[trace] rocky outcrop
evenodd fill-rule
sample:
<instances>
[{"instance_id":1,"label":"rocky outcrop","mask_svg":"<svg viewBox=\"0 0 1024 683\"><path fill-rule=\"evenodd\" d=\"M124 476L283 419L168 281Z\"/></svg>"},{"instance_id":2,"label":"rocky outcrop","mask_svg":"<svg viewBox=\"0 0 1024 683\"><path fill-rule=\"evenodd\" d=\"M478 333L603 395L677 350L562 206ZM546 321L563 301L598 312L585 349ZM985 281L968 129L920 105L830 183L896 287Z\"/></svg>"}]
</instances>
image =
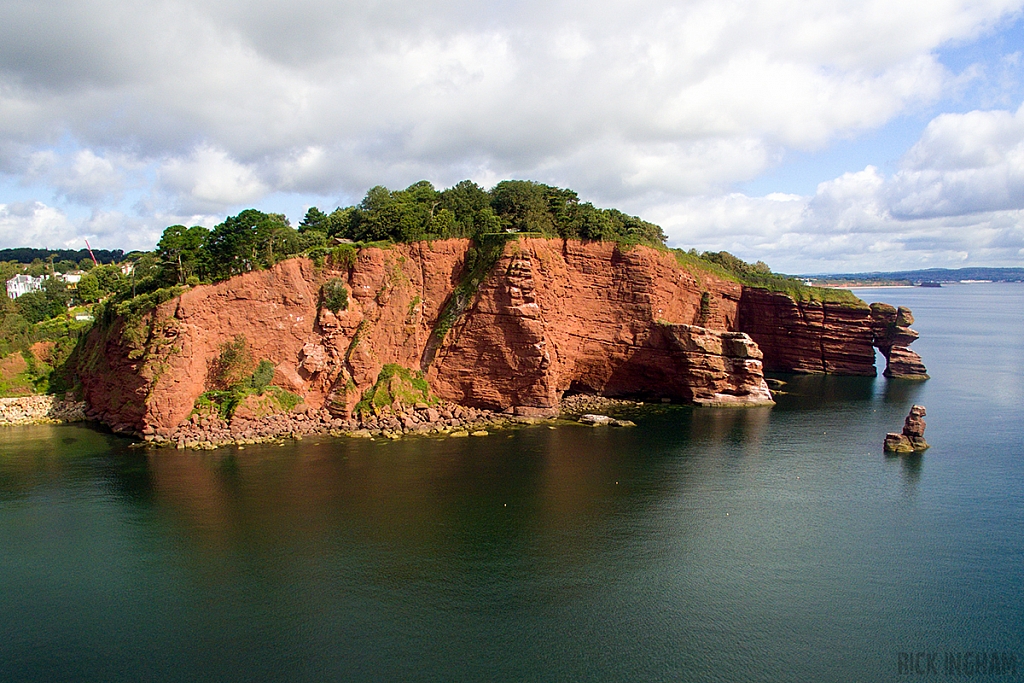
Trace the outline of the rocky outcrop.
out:
<instances>
[{"instance_id":1,"label":"rocky outcrop","mask_svg":"<svg viewBox=\"0 0 1024 683\"><path fill-rule=\"evenodd\" d=\"M763 381L760 354L748 336L727 331L735 327L740 286L711 276L700 281L679 267L672 255L639 246L624 252L613 244L534 239L513 242L480 287L476 302L438 351L427 376L436 394L457 402L501 410L512 408L524 414L555 413L560 397L567 392L726 404L771 403L770 395Z\"/></svg>"},{"instance_id":2,"label":"rocky outcrop","mask_svg":"<svg viewBox=\"0 0 1024 683\"><path fill-rule=\"evenodd\" d=\"M540 239L512 239L478 281L466 283L469 241L449 240L360 249L354 263L318 268L309 260L297 258L216 284L196 287L156 307L139 321L119 320L94 328L80 351L78 370L91 415L119 430L166 438L192 415L195 399L211 386L211 371L224 344L243 335L254 359L268 359L276 365L274 383L301 396L309 410L326 409L334 419L345 419L387 363L421 370L436 396L463 406L528 416L555 414L565 393L587 393L727 405L771 404L762 375L760 351L748 336L736 330L741 286L705 273L693 274L680 267L671 253L640 247L623 249L613 244ZM348 307L333 314L321 305L320 285L339 278L350 291ZM460 315L443 320L454 297L463 295L472 292Z\"/></svg>"},{"instance_id":3,"label":"rocky outcrop","mask_svg":"<svg viewBox=\"0 0 1024 683\"><path fill-rule=\"evenodd\" d=\"M887 361L884 376L910 379L929 379L919 355L907 348L920 335L909 327L913 322L911 311L905 307L895 308L886 304L799 302L784 293L755 288L744 288L739 307L739 328L750 335L763 352L765 369L770 371L874 376L876 372L874 361L874 348L878 347Z\"/></svg>"},{"instance_id":4,"label":"rocky outcrop","mask_svg":"<svg viewBox=\"0 0 1024 683\"><path fill-rule=\"evenodd\" d=\"M784 293L749 287L744 288L739 307L739 329L750 335L764 354L765 369L770 371L875 376L874 336L869 307L865 304L799 302Z\"/></svg>"},{"instance_id":5,"label":"rocky outcrop","mask_svg":"<svg viewBox=\"0 0 1024 683\"><path fill-rule=\"evenodd\" d=\"M913 405L901 433L888 433L885 438L883 447L886 452L903 453L920 452L929 448L929 444L924 440L924 433L926 424L923 418L926 414L925 406Z\"/></svg>"},{"instance_id":6,"label":"rocky outcrop","mask_svg":"<svg viewBox=\"0 0 1024 683\"><path fill-rule=\"evenodd\" d=\"M918 333L909 327L915 321L909 308L901 307L896 308L883 303L873 303L870 307L875 344L886 358L887 364L884 376L908 379L928 379L929 377L920 357L916 352L910 350L908 346L919 337Z\"/></svg>"},{"instance_id":7,"label":"rocky outcrop","mask_svg":"<svg viewBox=\"0 0 1024 683\"><path fill-rule=\"evenodd\" d=\"M500 429L531 421L531 418L513 416L441 402L432 405L400 406L389 407L376 414L356 414L347 418L336 417L326 409L317 410L305 403L288 413L255 414L248 412L235 414L229 422L214 413L195 413L184 424L177 426L165 439L153 433L145 435L146 441L163 441L181 448L205 450L227 445L245 445L277 441L282 437L299 438L326 435L365 438L381 437L395 439L408 435L433 435L466 436L483 428Z\"/></svg>"},{"instance_id":8,"label":"rocky outcrop","mask_svg":"<svg viewBox=\"0 0 1024 683\"><path fill-rule=\"evenodd\" d=\"M613 418L609 416L600 414L583 414L578 421L579 423L591 426L607 426L630 427L636 427L635 423L629 420L624 420Z\"/></svg>"},{"instance_id":9,"label":"rocky outcrop","mask_svg":"<svg viewBox=\"0 0 1024 683\"><path fill-rule=\"evenodd\" d=\"M772 404L762 369L874 375L874 345L884 332L892 371L903 371L909 311L891 325L865 305L798 303L786 295L748 288L698 269L682 267L671 252L605 243L515 237L479 250L466 240L445 240L360 249L355 256L319 266L304 258L289 259L269 269L188 290L134 320L118 319L97 324L79 349L76 368L91 415L119 430L167 440L192 421L196 398L216 384L216 371L223 348L243 337L253 361L269 360L274 366L273 384L301 397L295 413L315 418L277 417L259 400L242 404L242 415L255 424L315 422L327 430L353 419L353 409L389 365L420 372L435 396L454 405L524 418L556 414L565 395L582 394L723 406ZM348 305L334 312L323 306L323 286L348 290Z\"/></svg>"},{"instance_id":10,"label":"rocky outcrop","mask_svg":"<svg viewBox=\"0 0 1024 683\"><path fill-rule=\"evenodd\" d=\"M74 422L84 420L86 406L84 402L61 398L54 395L34 395L29 396L10 398L0 398L0 425L18 425Z\"/></svg>"}]
</instances>

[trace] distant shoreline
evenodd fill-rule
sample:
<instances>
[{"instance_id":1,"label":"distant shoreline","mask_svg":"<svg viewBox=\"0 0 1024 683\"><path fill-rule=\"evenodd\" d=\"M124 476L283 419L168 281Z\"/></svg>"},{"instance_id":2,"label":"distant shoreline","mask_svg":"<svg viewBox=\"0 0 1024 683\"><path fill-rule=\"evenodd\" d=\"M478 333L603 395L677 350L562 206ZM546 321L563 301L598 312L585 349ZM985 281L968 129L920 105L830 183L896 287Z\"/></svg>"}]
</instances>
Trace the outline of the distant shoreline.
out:
<instances>
[{"instance_id":1,"label":"distant shoreline","mask_svg":"<svg viewBox=\"0 0 1024 683\"><path fill-rule=\"evenodd\" d=\"M848 289L883 289L906 288L914 288L920 286L910 285L877 285L864 284L860 285L817 285L821 286Z\"/></svg>"}]
</instances>

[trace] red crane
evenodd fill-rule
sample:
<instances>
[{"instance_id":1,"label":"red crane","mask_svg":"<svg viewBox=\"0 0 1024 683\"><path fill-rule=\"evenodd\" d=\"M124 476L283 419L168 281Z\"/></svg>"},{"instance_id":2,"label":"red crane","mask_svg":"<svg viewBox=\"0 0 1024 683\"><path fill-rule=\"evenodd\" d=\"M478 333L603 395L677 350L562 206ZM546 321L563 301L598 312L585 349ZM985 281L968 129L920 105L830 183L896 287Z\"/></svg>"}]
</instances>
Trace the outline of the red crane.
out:
<instances>
[{"instance_id":1,"label":"red crane","mask_svg":"<svg viewBox=\"0 0 1024 683\"><path fill-rule=\"evenodd\" d=\"M92 251L87 239L85 241L89 255L93 262L95 266L98 266L99 264Z\"/></svg>"}]
</instances>

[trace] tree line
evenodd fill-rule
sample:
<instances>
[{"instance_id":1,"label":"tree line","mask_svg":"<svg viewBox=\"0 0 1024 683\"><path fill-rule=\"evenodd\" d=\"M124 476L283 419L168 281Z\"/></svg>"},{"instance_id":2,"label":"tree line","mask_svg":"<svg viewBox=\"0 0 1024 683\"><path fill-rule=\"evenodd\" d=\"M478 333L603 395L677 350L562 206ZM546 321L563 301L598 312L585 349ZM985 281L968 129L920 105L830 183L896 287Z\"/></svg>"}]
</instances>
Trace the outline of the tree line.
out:
<instances>
[{"instance_id":1,"label":"tree line","mask_svg":"<svg viewBox=\"0 0 1024 683\"><path fill-rule=\"evenodd\" d=\"M68 249L53 250L27 247L0 249L0 261L28 264L35 262L46 262L51 259L69 269L85 261L92 263L92 258L87 249L72 250ZM114 250L95 249L91 252L99 264L108 264L122 261L125 255L124 251L119 249ZM67 272L66 270L62 270L58 266L58 272ZM70 263L70 268L66 265Z\"/></svg>"},{"instance_id":2,"label":"tree line","mask_svg":"<svg viewBox=\"0 0 1024 683\"><path fill-rule=\"evenodd\" d=\"M163 284L218 280L272 265L283 258L328 245L332 240L345 239L357 242L411 242L425 239L470 238L493 232L528 232L550 237L619 241L661 246L666 239L661 227L613 209L601 209L580 200L576 192L531 181L503 181L488 191L468 179L441 191L427 181L420 181L403 190L391 190L381 185L371 188L359 204L326 212L312 206L295 229L285 216L247 209L211 229L174 225L165 230L156 250L164 270Z\"/></svg>"},{"instance_id":3,"label":"tree line","mask_svg":"<svg viewBox=\"0 0 1024 683\"><path fill-rule=\"evenodd\" d=\"M70 305L85 305L107 300L118 302L169 287L218 281L246 272L271 267L280 260L302 253L324 253L341 239L356 242L411 242L425 239L476 238L488 233L523 232L553 237L617 241L662 246L666 237L659 226L613 209L601 209L580 200L575 191L526 180L503 181L488 190L467 179L441 191L425 180L398 191L381 186L372 187L358 204L334 209L329 213L312 206L297 227L293 227L286 216L249 208L213 227L173 225L165 229L154 251L125 253L120 250L93 250L101 265L95 266L86 251L22 248L1 250L0 273L5 281L19 272L35 276L85 270L75 288L52 276L44 281L42 291L25 294L0 306L0 354L23 346L33 337L32 326L63 315ZM118 262L129 261L132 268L122 269Z\"/></svg>"}]
</instances>

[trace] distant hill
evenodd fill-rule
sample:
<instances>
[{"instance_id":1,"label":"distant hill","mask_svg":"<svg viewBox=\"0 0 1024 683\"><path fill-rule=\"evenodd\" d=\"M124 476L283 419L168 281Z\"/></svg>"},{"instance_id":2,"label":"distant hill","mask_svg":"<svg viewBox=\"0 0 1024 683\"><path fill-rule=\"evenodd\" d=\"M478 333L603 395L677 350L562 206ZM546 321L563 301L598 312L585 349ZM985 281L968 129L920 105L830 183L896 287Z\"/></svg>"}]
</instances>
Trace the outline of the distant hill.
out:
<instances>
[{"instance_id":1,"label":"distant hill","mask_svg":"<svg viewBox=\"0 0 1024 683\"><path fill-rule=\"evenodd\" d=\"M868 272L841 274L826 274L802 276L823 282L844 281L868 282L873 281L905 281L913 283L926 282L952 283L967 280L987 280L1003 282L1024 282L1024 268L1002 268L969 267L956 269L933 268L929 269L885 272Z\"/></svg>"},{"instance_id":2,"label":"distant hill","mask_svg":"<svg viewBox=\"0 0 1024 683\"><path fill-rule=\"evenodd\" d=\"M0 249L0 261L11 261L26 264L32 263L35 259L48 260L52 254L55 261L71 260L77 262L90 257L87 249L73 250L64 249L55 250L25 247L20 248ZM124 251L120 249L112 250L94 249L93 253L99 263L106 264L123 261L124 257Z\"/></svg>"}]
</instances>

